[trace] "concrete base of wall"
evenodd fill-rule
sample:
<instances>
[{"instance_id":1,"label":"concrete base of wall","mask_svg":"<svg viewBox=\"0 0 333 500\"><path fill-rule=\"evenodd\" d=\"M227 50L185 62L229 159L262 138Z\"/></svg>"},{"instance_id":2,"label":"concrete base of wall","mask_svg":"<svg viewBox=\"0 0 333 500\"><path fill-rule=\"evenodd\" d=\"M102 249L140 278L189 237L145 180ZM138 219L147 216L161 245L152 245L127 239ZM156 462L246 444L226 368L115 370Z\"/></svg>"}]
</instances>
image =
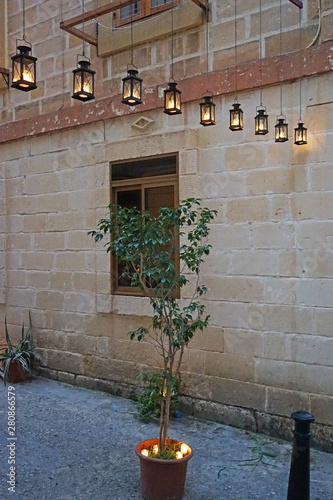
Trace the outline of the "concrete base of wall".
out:
<instances>
[{"instance_id":1,"label":"concrete base of wall","mask_svg":"<svg viewBox=\"0 0 333 500\"><path fill-rule=\"evenodd\" d=\"M211 401L203 400L185 396L179 396L180 411L196 417L218 422L227 425L243 429L252 432L256 432L283 439L292 442L293 436L293 422L290 418L261 412L251 409L227 405ZM122 397L135 400L140 391L140 387L129 384L89 377L42 367L39 367L39 375L48 378L90 389L102 391ZM315 423L311 427L312 432L311 445L316 448L328 452L333 453L333 427Z\"/></svg>"}]
</instances>

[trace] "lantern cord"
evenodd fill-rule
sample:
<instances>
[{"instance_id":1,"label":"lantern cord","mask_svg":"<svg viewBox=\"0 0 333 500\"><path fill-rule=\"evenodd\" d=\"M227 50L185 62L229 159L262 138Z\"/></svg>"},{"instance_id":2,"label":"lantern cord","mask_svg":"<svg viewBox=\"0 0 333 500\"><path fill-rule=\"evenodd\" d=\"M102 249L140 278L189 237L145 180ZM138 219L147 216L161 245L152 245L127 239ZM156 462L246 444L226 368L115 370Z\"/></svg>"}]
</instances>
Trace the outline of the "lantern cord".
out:
<instances>
[{"instance_id":1,"label":"lantern cord","mask_svg":"<svg viewBox=\"0 0 333 500\"><path fill-rule=\"evenodd\" d=\"M260 104L261 108L263 106L262 101L262 86L263 80L262 61L262 39L261 41L262 35L262 0L260 0L260 4L259 23L259 47L260 67L260 80L261 84L260 91Z\"/></svg>"},{"instance_id":2,"label":"lantern cord","mask_svg":"<svg viewBox=\"0 0 333 500\"><path fill-rule=\"evenodd\" d=\"M174 80L173 65L174 41L174 19L173 17L174 9L172 6L171 13L171 80L175 81Z\"/></svg>"},{"instance_id":3,"label":"lantern cord","mask_svg":"<svg viewBox=\"0 0 333 500\"><path fill-rule=\"evenodd\" d=\"M238 59L237 42L238 44L237 35L237 0L234 0L234 30L235 50L235 102L237 102L238 84Z\"/></svg>"},{"instance_id":4,"label":"lantern cord","mask_svg":"<svg viewBox=\"0 0 333 500\"><path fill-rule=\"evenodd\" d=\"M131 65L134 66L133 61L133 1L130 5L131 11L131 20L130 24L131 32Z\"/></svg>"},{"instance_id":5,"label":"lantern cord","mask_svg":"<svg viewBox=\"0 0 333 500\"><path fill-rule=\"evenodd\" d=\"M280 42L280 78L280 115L282 115L283 103L282 84L282 0L280 0Z\"/></svg>"},{"instance_id":6,"label":"lantern cord","mask_svg":"<svg viewBox=\"0 0 333 500\"><path fill-rule=\"evenodd\" d=\"M25 34L25 0L23 0L23 40L26 41Z\"/></svg>"},{"instance_id":7,"label":"lantern cord","mask_svg":"<svg viewBox=\"0 0 333 500\"><path fill-rule=\"evenodd\" d=\"M302 101L302 80L301 82L302 74L302 67L301 63L302 59L302 18L301 9L299 9L299 45L300 49L299 66L299 79L300 77L299 84L300 106L300 116L299 120L302 121L301 113Z\"/></svg>"},{"instance_id":8,"label":"lantern cord","mask_svg":"<svg viewBox=\"0 0 333 500\"><path fill-rule=\"evenodd\" d=\"M82 27L83 35L85 34L85 28L84 11L85 11L84 4L84 0L82 0ZM85 45L84 36L83 36L82 43L82 47L83 57L85 57Z\"/></svg>"}]
</instances>

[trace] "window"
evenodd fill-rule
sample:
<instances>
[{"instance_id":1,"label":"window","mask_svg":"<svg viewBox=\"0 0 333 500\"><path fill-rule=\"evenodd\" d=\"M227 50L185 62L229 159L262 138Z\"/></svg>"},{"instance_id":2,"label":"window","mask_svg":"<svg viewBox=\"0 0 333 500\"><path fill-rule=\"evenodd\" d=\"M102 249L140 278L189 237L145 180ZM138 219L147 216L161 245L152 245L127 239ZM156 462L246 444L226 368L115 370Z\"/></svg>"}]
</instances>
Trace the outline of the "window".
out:
<instances>
[{"instance_id":1,"label":"window","mask_svg":"<svg viewBox=\"0 0 333 500\"><path fill-rule=\"evenodd\" d=\"M112 203L129 208L137 207L141 210L148 210L153 216L157 216L161 207L174 207L178 205L178 159L176 154L163 156L113 164L111 166L112 192ZM116 259L112 259L112 293L119 294L142 295L139 290L131 287L129 278L124 277L120 277L123 271Z\"/></svg>"},{"instance_id":2,"label":"window","mask_svg":"<svg viewBox=\"0 0 333 500\"><path fill-rule=\"evenodd\" d=\"M175 6L179 5L180 0L142 0L133 2L131 5L121 8L115 12L115 26L121 26L137 20L151 16L170 9Z\"/></svg>"}]
</instances>

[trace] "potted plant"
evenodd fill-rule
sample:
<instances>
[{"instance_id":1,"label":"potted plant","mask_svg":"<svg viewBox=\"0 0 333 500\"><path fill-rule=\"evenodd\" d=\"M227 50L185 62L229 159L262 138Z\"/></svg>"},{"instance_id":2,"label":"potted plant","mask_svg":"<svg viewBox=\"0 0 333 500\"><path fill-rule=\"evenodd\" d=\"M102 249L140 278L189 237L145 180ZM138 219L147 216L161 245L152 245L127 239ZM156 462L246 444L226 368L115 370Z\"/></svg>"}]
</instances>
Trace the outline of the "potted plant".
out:
<instances>
[{"instance_id":1,"label":"potted plant","mask_svg":"<svg viewBox=\"0 0 333 500\"><path fill-rule=\"evenodd\" d=\"M22 325L21 334L21 338L17 344L13 344L9 335L6 318L5 321L5 332L6 344L1 346L0 347L0 363L2 366L2 375L5 386L7 382L14 383L24 382L31 378L31 370L39 360L39 355L35 352L35 348L33 345L31 334L29 333L31 329L31 324L30 311L29 313L29 327L26 333L25 330L24 324Z\"/></svg>"},{"instance_id":2,"label":"potted plant","mask_svg":"<svg viewBox=\"0 0 333 500\"><path fill-rule=\"evenodd\" d=\"M146 340L155 346L162 358L162 385L163 389L159 412L160 422L159 437L139 444L136 449L141 465L141 493L146 500L180 500L183 496L187 463L193 453L188 445L179 441L168 439L171 400L174 381L179 379L184 350L196 332L203 329L208 325L209 317L205 312L205 305L200 302L207 289L199 281L200 266L205 255L209 255L211 246L207 242L209 224L216 215L216 211L201 207L200 200L191 198L181 202L177 208L162 207L157 217L151 216L149 212L109 204L109 217L98 221L98 230L88 232L97 242L109 235L105 247L117 260L123 270L122 277L130 278L132 286L142 291L149 299L152 309L152 320L149 328L140 326L129 333L131 339ZM180 299L181 291L187 284L192 290L188 300ZM179 477L176 469L180 469Z\"/></svg>"}]
</instances>

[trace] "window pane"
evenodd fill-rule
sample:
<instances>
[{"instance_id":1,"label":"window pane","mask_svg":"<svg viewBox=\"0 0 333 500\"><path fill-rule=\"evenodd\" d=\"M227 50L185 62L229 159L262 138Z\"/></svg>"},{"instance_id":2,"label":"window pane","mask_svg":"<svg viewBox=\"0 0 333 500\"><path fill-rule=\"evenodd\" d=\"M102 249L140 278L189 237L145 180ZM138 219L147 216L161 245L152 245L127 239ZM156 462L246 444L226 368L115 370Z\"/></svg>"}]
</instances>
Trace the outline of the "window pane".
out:
<instances>
[{"instance_id":1,"label":"window pane","mask_svg":"<svg viewBox=\"0 0 333 500\"><path fill-rule=\"evenodd\" d=\"M128 208L141 207L141 190L134 189L132 190L122 191L118 191L116 195L116 204L120 206ZM117 268L117 280L118 286L122 286L129 287L131 286L131 280L126 276L121 276L125 269L125 265L117 262L116 264Z\"/></svg>"},{"instance_id":2,"label":"window pane","mask_svg":"<svg viewBox=\"0 0 333 500\"><path fill-rule=\"evenodd\" d=\"M112 180L114 181L130 179L147 177L171 174L176 174L176 156L169 156L167 157L157 158L135 161L127 163L117 164L112 164Z\"/></svg>"},{"instance_id":3,"label":"window pane","mask_svg":"<svg viewBox=\"0 0 333 500\"><path fill-rule=\"evenodd\" d=\"M145 209L148 210L153 217L157 217L161 207L167 207L172 208L174 205L174 186L163 186L161 187L153 187L145 189Z\"/></svg>"},{"instance_id":4,"label":"window pane","mask_svg":"<svg viewBox=\"0 0 333 500\"><path fill-rule=\"evenodd\" d=\"M151 8L153 8L165 5L173 2L173 0L151 0Z\"/></svg>"},{"instance_id":5,"label":"window pane","mask_svg":"<svg viewBox=\"0 0 333 500\"><path fill-rule=\"evenodd\" d=\"M120 8L120 19L124 19L129 18L134 15L139 13L141 8L140 1L139 1L132 3L132 4L125 7Z\"/></svg>"},{"instance_id":6,"label":"window pane","mask_svg":"<svg viewBox=\"0 0 333 500\"><path fill-rule=\"evenodd\" d=\"M139 190L130 190L126 191L118 191L117 194L116 204L120 206L128 208L132 208L136 207L140 209L141 207L141 191Z\"/></svg>"}]
</instances>

